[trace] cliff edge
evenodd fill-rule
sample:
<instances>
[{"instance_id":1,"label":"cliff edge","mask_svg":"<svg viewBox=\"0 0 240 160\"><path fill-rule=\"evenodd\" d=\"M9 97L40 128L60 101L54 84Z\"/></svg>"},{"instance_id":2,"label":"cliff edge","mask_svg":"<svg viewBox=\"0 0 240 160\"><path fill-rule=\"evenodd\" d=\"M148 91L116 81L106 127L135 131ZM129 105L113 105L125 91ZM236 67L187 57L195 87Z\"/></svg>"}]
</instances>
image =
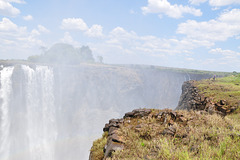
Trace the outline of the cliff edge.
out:
<instances>
[{"instance_id":1,"label":"cliff edge","mask_svg":"<svg viewBox=\"0 0 240 160\"><path fill-rule=\"evenodd\" d=\"M239 74L234 76L216 79L197 81L189 81L184 83L182 87L182 94L180 98L179 103L175 111L168 109L161 110L155 109L137 109L127 113L120 119L112 119L107 123L103 129L104 133L102 137L94 142L90 152L89 160L112 159L142 159L146 160L155 159L228 159L240 159L240 105L240 85L239 87L240 78Z\"/></svg>"},{"instance_id":2,"label":"cliff edge","mask_svg":"<svg viewBox=\"0 0 240 160\"><path fill-rule=\"evenodd\" d=\"M182 86L182 92L177 108L176 106L176 110L200 110L208 112L211 114L216 113L224 116L227 114L234 112L237 108L239 104L239 102L234 103L236 104L231 104L232 100L230 100L231 94L230 94L226 96L220 96L218 95L225 94L226 94L226 87L228 86L224 85L220 86L217 81L209 80L202 80L201 82L195 81L186 81ZM227 89L231 92L234 90L232 90Z\"/></svg>"}]
</instances>

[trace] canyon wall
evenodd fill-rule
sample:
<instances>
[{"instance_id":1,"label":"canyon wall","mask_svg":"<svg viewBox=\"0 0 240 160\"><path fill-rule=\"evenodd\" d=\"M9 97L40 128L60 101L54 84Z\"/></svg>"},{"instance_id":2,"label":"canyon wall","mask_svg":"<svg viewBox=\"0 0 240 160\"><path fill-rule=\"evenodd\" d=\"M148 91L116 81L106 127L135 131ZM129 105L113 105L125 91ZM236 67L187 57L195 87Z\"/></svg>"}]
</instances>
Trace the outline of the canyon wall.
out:
<instances>
[{"instance_id":1,"label":"canyon wall","mask_svg":"<svg viewBox=\"0 0 240 160\"><path fill-rule=\"evenodd\" d=\"M0 114L1 118L0 125L0 159L15 160L64 160L69 159L73 160L88 159L89 151L93 142L102 132L102 127L108 119L121 117L127 111L137 108L176 108L181 92L181 86L184 81L192 79L199 79L212 77L209 75L203 75L183 73L156 69L151 67L134 67L107 65L89 64L84 64L77 66L52 66L29 64L14 64L2 64L0 71L1 77L0 100L1 98Z\"/></svg>"},{"instance_id":2,"label":"canyon wall","mask_svg":"<svg viewBox=\"0 0 240 160\"><path fill-rule=\"evenodd\" d=\"M237 107L235 106L230 105L228 101L225 100L227 99L214 100L212 96L205 96L203 91L202 93L199 87L198 89L198 86L194 80L190 80L192 81L187 81L183 83L182 88L182 93L180 97L178 105L176 108L176 110L196 110L209 112L211 114L216 113L221 115L224 116L235 111ZM210 84L209 82L209 86L213 85L214 81L213 80ZM220 85L219 88L221 88Z\"/></svg>"}]
</instances>

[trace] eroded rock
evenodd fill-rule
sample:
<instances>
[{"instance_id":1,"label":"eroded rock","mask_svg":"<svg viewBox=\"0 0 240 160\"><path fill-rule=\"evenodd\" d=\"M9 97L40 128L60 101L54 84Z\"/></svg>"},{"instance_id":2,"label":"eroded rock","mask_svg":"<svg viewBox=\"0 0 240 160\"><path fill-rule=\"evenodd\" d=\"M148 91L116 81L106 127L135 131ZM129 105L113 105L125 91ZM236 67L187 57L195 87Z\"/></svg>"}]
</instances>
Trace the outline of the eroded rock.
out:
<instances>
[{"instance_id":1,"label":"eroded rock","mask_svg":"<svg viewBox=\"0 0 240 160\"><path fill-rule=\"evenodd\" d=\"M212 114L216 113L221 115L224 116L227 114L231 113L234 111L234 107L228 106L227 104L229 103L225 100L221 100L219 101L220 102L214 103L212 99L208 97L205 97L202 93L201 95L199 91L194 85L195 81L186 81L182 86L182 94L181 96L177 107L176 110L198 110L205 111L211 114Z\"/></svg>"}]
</instances>

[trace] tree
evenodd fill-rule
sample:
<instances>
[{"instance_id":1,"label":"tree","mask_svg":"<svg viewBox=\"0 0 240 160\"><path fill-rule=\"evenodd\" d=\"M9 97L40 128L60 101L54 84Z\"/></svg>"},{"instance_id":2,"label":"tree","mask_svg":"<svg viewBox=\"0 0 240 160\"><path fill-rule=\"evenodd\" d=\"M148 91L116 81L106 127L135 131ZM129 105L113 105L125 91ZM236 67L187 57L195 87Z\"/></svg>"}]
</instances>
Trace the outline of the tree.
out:
<instances>
[{"instance_id":1,"label":"tree","mask_svg":"<svg viewBox=\"0 0 240 160\"><path fill-rule=\"evenodd\" d=\"M97 58L99 63L103 63L103 57L101 56L97 56Z\"/></svg>"},{"instance_id":2,"label":"tree","mask_svg":"<svg viewBox=\"0 0 240 160\"><path fill-rule=\"evenodd\" d=\"M82 60L82 61L87 62L94 62L94 60L91 49L87 46L82 46L79 50L79 52L77 53L79 53Z\"/></svg>"},{"instance_id":3,"label":"tree","mask_svg":"<svg viewBox=\"0 0 240 160\"><path fill-rule=\"evenodd\" d=\"M82 62L94 62L94 60L91 49L87 46L83 46L80 48L74 48L72 45L63 43L59 43L55 44L47 50L48 49L42 48L43 52L41 55L32 56L28 57L28 60L34 62L50 63L67 64L78 64Z\"/></svg>"}]
</instances>

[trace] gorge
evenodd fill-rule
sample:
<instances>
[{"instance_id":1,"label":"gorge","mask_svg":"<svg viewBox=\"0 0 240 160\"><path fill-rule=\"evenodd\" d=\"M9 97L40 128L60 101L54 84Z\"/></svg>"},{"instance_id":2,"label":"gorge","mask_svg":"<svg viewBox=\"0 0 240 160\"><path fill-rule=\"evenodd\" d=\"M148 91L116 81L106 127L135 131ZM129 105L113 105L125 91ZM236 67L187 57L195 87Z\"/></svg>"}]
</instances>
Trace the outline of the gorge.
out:
<instances>
[{"instance_id":1,"label":"gorge","mask_svg":"<svg viewBox=\"0 0 240 160\"><path fill-rule=\"evenodd\" d=\"M3 160L68 160L88 159L89 153L93 140L97 138L102 132L102 127L108 119L120 117L127 111L137 108L155 108L159 109L168 108L174 109L177 105L181 92L181 87L184 81L193 79L198 80L212 77L212 74L196 74L171 70L166 70L148 66L127 66L115 65L93 64L83 64L74 66L66 65L38 65L30 63L12 63L2 62L0 70L0 100L1 104L0 109L0 159Z\"/></svg>"}]
</instances>

